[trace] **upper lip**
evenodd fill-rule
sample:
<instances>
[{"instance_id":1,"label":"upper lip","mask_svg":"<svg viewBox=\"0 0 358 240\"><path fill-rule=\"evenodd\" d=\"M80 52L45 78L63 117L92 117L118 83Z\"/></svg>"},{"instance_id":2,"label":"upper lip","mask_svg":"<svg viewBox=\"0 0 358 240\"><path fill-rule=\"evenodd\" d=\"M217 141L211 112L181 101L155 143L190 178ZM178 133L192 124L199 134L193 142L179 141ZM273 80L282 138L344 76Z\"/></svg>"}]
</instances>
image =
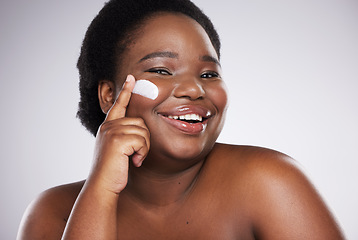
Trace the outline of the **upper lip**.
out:
<instances>
[{"instance_id":1,"label":"upper lip","mask_svg":"<svg viewBox=\"0 0 358 240\"><path fill-rule=\"evenodd\" d=\"M200 116L200 117L205 119L210 118L213 114L213 112L209 109L205 107L197 105L181 105L183 106L178 106L167 111L161 111L157 113L166 117L171 116L182 116L191 114L195 114Z\"/></svg>"}]
</instances>

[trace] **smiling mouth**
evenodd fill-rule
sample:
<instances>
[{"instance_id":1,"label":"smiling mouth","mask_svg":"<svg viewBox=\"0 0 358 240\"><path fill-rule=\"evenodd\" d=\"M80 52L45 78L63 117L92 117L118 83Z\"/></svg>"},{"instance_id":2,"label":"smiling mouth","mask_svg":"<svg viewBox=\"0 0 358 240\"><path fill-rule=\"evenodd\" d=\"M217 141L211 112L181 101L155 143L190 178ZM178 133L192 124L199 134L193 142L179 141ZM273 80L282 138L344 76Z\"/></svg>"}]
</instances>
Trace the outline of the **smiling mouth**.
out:
<instances>
[{"instance_id":1,"label":"smiling mouth","mask_svg":"<svg viewBox=\"0 0 358 240\"><path fill-rule=\"evenodd\" d=\"M166 112L158 112L162 119L171 126L183 133L191 135L196 135L200 134L204 132L207 126L209 119L214 116L210 110L206 108L201 106L189 105L183 105L185 106L180 106L172 109Z\"/></svg>"},{"instance_id":2,"label":"smiling mouth","mask_svg":"<svg viewBox=\"0 0 358 240\"><path fill-rule=\"evenodd\" d=\"M193 124L196 123L200 123L204 122L207 118L203 117L198 114L186 114L182 115L172 115L164 116L170 119L172 119L182 121Z\"/></svg>"},{"instance_id":3,"label":"smiling mouth","mask_svg":"<svg viewBox=\"0 0 358 240\"><path fill-rule=\"evenodd\" d=\"M164 120L172 126L182 132L184 132L187 134L192 134L196 135L199 134L205 130L206 128L207 123L208 119L207 117L204 117L198 114L190 113L192 114L174 115L161 115Z\"/></svg>"}]
</instances>

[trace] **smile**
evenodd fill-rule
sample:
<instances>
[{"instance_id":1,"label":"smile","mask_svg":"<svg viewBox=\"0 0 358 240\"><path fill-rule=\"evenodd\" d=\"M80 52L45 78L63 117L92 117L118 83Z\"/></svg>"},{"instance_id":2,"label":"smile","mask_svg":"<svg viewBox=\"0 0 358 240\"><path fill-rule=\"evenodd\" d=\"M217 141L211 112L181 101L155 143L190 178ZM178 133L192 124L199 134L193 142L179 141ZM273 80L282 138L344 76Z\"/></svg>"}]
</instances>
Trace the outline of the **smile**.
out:
<instances>
[{"instance_id":1,"label":"smile","mask_svg":"<svg viewBox=\"0 0 358 240\"><path fill-rule=\"evenodd\" d=\"M196 106L186 106L184 107L178 108L168 112L163 112L159 114L163 120L175 129L190 135L196 135L202 133L206 128L208 121L212 116L211 111L205 108L200 107Z\"/></svg>"},{"instance_id":2,"label":"smile","mask_svg":"<svg viewBox=\"0 0 358 240\"><path fill-rule=\"evenodd\" d=\"M178 120L187 121L193 123L197 122L201 122L203 121L203 117L198 114L187 114L183 115L178 115L180 116L175 115L175 116L170 115L167 117L171 119Z\"/></svg>"}]
</instances>

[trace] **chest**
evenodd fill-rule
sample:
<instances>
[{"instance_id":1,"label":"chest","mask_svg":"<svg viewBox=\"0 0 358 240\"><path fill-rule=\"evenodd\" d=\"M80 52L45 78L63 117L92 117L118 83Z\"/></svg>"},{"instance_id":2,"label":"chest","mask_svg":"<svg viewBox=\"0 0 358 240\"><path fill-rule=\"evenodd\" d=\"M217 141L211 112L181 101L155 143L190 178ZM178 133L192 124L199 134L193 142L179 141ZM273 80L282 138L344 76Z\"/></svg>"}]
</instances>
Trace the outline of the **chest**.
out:
<instances>
[{"instance_id":1,"label":"chest","mask_svg":"<svg viewBox=\"0 0 358 240\"><path fill-rule=\"evenodd\" d=\"M145 208L132 203L126 204L126 210L119 207L118 216L118 236L122 239L144 239L148 240L153 239L204 239L208 240L213 239L227 240L238 239L254 239L249 222L245 216L245 213L232 208L232 204L226 202L219 198L205 196L205 198L197 198L189 200L183 204L160 208L158 207L149 207Z\"/></svg>"}]
</instances>

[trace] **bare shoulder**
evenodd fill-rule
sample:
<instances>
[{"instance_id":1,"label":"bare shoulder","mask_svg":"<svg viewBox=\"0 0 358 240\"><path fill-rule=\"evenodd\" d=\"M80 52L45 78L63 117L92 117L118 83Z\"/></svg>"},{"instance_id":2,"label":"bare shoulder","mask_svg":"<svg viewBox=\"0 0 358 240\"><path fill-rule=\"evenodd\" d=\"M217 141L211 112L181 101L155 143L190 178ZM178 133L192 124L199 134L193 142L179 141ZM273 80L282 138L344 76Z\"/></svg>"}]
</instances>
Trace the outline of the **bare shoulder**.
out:
<instances>
[{"instance_id":1,"label":"bare shoulder","mask_svg":"<svg viewBox=\"0 0 358 240\"><path fill-rule=\"evenodd\" d=\"M249 178L266 177L272 176L273 177L278 177L284 175L289 178L294 176L291 174L294 172L300 175L302 174L298 163L293 159L287 155L271 149L261 147L240 145L220 144L216 144L213 150L211 157L212 165L221 168L233 171L234 176L242 180L247 177ZM228 177L232 177L230 174Z\"/></svg>"},{"instance_id":2,"label":"bare shoulder","mask_svg":"<svg viewBox=\"0 0 358 240\"><path fill-rule=\"evenodd\" d=\"M55 187L47 190L40 194L28 207L24 214L17 237L18 240L33 239L61 239L62 234L66 224L67 220L78 195L82 188L84 181L80 181Z\"/></svg>"},{"instance_id":3,"label":"bare shoulder","mask_svg":"<svg viewBox=\"0 0 358 240\"><path fill-rule=\"evenodd\" d=\"M208 172L216 175L215 179L220 179L220 182L225 183L227 190L241 195L245 192L244 194L249 203L257 201L257 194L266 191L266 192L279 184L296 184L300 185L305 184L312 187L296 161L287 155L271 149L253 146L222 144L216 144L214 147L212 152L208 159L207 164ZM248 194L248 188L250 194Z\"/></svg>"},{"instance_id":4,"label":"bare shoulder","mask_svg":"<svg viewBox=\"0 0 358 240\"><path fill-rule=\"evenodd\" d=\"M248 217L254 231L255 236L260 239L344 239L343 235L336 223L334 218L313 185L305 175L296 161L287 155L274 150L259 147L249 146L240 146L221 144L216 144L213 150L212 161L216 169L221 169L222 175L222 181L230 184L230 191L236 194L238 200L238 207L247 209Z\"/></svg>"}]
</instances>

